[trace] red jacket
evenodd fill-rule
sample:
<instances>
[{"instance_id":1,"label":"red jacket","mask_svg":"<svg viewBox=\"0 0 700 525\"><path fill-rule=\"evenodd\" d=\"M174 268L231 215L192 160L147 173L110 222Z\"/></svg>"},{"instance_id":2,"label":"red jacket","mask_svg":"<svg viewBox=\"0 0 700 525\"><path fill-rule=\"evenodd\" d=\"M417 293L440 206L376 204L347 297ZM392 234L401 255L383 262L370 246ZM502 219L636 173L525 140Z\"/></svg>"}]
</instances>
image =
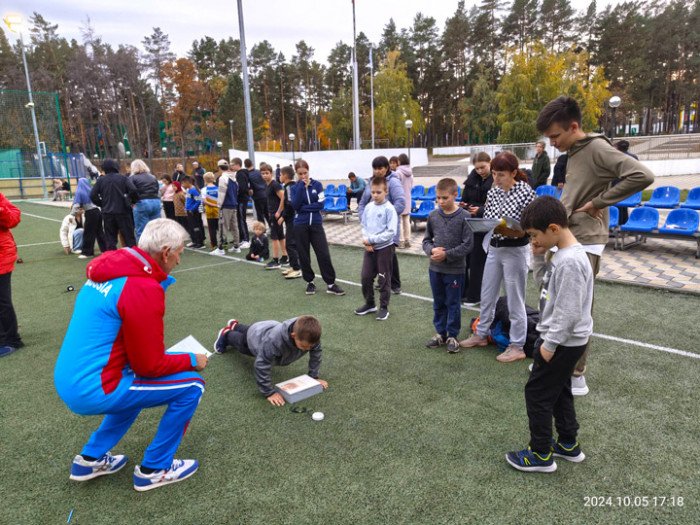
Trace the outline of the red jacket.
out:
<instances>
[{"instance_id":1,"label":"red jacket","mask_svg":"<svg viewBox=\"0 0 700 525\"><path fill-rule=\"evenodd\" d=\"M17 257L17 248L12 233L9 231L20 223L20 219L21 211L15 206L0 192L0 275L12 272L14 268Z\"/></svg>"}]
</instances>

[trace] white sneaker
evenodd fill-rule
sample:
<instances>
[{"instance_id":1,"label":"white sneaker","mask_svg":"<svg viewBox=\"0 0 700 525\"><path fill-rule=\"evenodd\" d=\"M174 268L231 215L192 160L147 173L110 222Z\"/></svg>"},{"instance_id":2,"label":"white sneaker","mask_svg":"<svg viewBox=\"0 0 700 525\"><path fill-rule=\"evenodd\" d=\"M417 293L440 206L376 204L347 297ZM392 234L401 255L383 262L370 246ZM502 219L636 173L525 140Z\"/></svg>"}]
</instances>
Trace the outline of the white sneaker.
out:
<instances>
[{"instance_id":1,"label":"white sneaker","mask_svg":"<svg viewBox=\"0 0 700 525\"><path fill-rule=\"evenodd\" d=\"M246 241L244 241L240 243L240 248L242 249L246 249L250 248L250 242Z\"/></svg>"},{"instance_id":2,"label":"white sneaker","mask_svg":"<svg viewBox=\"0 0 700 525\"><path fill-rule=\"evenodd\" d=\"M586 380L584 376L571 376L571 391L574 396L584 396L589 393L589 389L587 385Z\"/></svg>"},{"instance_id":3,"label":"white sneaker","mask_svg":"<svg viewBox=\"0 0 700 525\"><path fill-rule=\"evenodd\" d=\"M230 253L241 253L241 247L232 247L228 249L229 254Z\"/></svg>"},{"instance_id":4,"label":"white sneaker","mask_svg":"<svg viewBox=\"0 0 700 525\"><path fill-rule=\"evenodd\" d=\"M190 242L186 244L187 245L185 246L189 248L194 246L194 243L192 242Z\"/></svg>"},{"instance_id":5,"label":"white sneaker","mask_svg":"<svg viewBox=\"0 0 700 525\"><path fill-rule=\"evenodd\" d=\"M222 249L217 248L208 253L210 253L212 255L220 256L225 255L225 251Z\"/></svg>"},{"instance_id":6,"label":"white sneaker","mask_svg":"<svg viewBox=\"0 0 700 525\"><path fill-rule=\"evenodd\" d=\"M71 470L70 479L77 481L84 481L92 479L99 476L112 474L117 472L125 466L128 458L124 455L112 455L108 451L104 456L94 461L85 460L81 455L76 455L71 466Z\"/></svg>"},{"instance_id":7,"label":"white sneaker","mask_svg":"<svg viewBox=\"0 0 700 525\"><path fill-rule=\"evenodd\" d=\"M194 474L198 468L198 460L182 460L174 459L170 468L166 470L161 470L148 474L142 473L138 464L135 468L133 477L134 483L134 489L138 491L145 491L162 486L184 480Z\"/></svg>"},{"instance_id":8,"label":"white sneaker","mask_svg":"<svg viewBox=\"0 0 700 525\"><path fill-rule=\"evenodd\" d=\"M532 363L530 363L529 367L528 365L528 369L531 373L533 370L534 366L534 362Z\"/></svg>"},{"instance_id":9,"label":"white sneaker","mask_svg":"<svg viewBox=\"0 0 700 525\"><path fill-rule=\"evenodd\" d=\"M83 255L85 254L81 254L77 257L80 259L87 259L92 257L93 256Z\"/></svg>"}]
</instances>

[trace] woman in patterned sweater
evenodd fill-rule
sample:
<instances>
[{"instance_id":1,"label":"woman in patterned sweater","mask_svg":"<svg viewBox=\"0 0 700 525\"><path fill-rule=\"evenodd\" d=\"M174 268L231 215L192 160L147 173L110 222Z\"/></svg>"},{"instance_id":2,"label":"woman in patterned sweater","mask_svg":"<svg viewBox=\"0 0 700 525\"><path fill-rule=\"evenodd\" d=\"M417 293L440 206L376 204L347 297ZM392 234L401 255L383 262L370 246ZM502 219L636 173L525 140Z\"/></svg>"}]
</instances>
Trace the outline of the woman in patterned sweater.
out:
<instances>
[{"instance_id":1,"label":"woman in patterned sweater","mask_svg":"<svg viewBox=\"0 0 700 525\"><path fill-rule=\"evenodd\" d=\"M494 229L490 239L482 284L480 318L475 334L459 344L465 348L486 346L488 342L487 337L493 319L501 285L505 284L510 323L510 343L504 352L496 357L501 362L514 362L525 358L523 347L526 338L527 320L525 305L525 289L528 272L527 256L529 239L523 230L510 228L505 225L500 225ZM493 186L488 192L483 217L495 219L511 219L519 221L523 209L535 198L535 194L527 181L527 176L518 168L519 162L516 156L509 152L502 152L491 161L491 168L493 179Z\"/></svg>"}]
</instances>

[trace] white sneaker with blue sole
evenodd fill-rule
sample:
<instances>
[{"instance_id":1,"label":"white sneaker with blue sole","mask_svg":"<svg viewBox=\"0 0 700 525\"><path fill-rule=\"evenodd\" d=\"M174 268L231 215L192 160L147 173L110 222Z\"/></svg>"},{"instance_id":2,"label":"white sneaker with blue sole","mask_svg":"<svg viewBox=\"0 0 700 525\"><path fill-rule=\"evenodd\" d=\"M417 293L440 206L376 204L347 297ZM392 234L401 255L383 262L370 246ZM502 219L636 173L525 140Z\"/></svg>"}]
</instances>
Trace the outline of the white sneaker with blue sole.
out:
<instances>
[{"instance_id":1,"label":"white sneaker with blue sole","mask_svg":"<svg viewBox=\"0 0 700 525\"><path fill-rule=\"evenodd\" d=\"M85 481L101 476L115 473L122 469L126 464L128 459L125 455L111 455L108 451L104 456L94 461L90 461L86 460L80 455L75 456L71 468L70 480Z\"/></svg>"},{"instance_id":2,"label":"white sneaker with blue sole","mask_svg":"<svg viewBox=\"0 0 700 525\"><path fill-rule=\"evenodd\" d=\"M135 491L145 491L181 481L191 476L197 471L199 464L197 460L188 459L184 460L174 459L170 468L166 470L159 470L149 474L145 474L141 472L140 465L135 467L133 477Z\"/></svg>"}]
</instances>

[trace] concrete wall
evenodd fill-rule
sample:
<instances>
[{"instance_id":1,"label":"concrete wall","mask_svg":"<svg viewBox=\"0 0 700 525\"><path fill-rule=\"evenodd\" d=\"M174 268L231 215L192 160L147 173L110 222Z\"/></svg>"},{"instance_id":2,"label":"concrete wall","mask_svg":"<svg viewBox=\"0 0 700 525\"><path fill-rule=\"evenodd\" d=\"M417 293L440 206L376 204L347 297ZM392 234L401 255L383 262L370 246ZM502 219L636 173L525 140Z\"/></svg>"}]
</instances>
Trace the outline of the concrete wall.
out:
<instances>
[{"instance_id":1,"label":"concrete wall","mask_svg":"<svg viewBox=\"0 0 700 525\"><path fill-rule=\"evenodd\" d=\"M295 153L294 157L297 159L302 158L307 161L310 167L310 173L313 178L319 180L335 180L346 179L349 172L353 172L364 179L372 176L371 162L377 156L397 156L401 153L408 153L405 148L391 148L389 149L359 150L333 150ZM270 163L274 169L277 163L281 166L292 164L292 152L255 152L255 159L256 167L262 162ZM411 166L423 166L428 164L428 154L427 149L411 148ZM245 159L248 155L247 151L235 150L229 150L229 158L238 157Z\"/></svg>"}]
</instances>

